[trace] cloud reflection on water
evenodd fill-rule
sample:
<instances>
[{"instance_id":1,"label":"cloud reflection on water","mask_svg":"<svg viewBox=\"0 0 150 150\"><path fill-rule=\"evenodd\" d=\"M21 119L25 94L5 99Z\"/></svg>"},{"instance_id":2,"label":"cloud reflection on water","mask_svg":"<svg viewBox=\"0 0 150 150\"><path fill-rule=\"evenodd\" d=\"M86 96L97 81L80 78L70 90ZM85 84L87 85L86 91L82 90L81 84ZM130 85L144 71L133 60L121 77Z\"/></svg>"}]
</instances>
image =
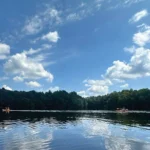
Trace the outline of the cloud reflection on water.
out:
<instances>
[{"instance_id":1,"label":"cloud reflection on water","mask_svg":"<svg viewBox=\"0 0 150 150\"><path fill-rule=\"evenodd\" d=\"M53 132L52 128L50 128L48 124L41 124L39 123L35 124L29 123L27 124L21 124L18 126L16 126L12 125L7 128L5 132L0 133L0 140L3 141L2 147L0 147L0 149L5 150L10 150L14 149L19 150L29 150L33 149L38 150L44 149L49 150L50 148L49 146L51 142L53 139ZM7 129L8 129L9 129L8 132ZM12 131L11 129L12 126Z\"/></svg>"},{"instance_id":2,"label":"cloud reflection on water","mask_svg":"<svg viewBox=\"0 0 150 150\"><path fill-rule=\"evenodd\" d=\"M150 137L150 132L149 130L146 132L140 128L127 126L118 124L112 124L112 123L101 120L91 119L93 120L85 120L82 122L84 130L84 133L83 133L86 138L89 138L102 137L104 140L106 150L133 150L131 149L140 150L146 150L150 149L150 142L149 135ZM140 145L140 147L136 146L139 145Z\"/></svg>"}]
</instances>

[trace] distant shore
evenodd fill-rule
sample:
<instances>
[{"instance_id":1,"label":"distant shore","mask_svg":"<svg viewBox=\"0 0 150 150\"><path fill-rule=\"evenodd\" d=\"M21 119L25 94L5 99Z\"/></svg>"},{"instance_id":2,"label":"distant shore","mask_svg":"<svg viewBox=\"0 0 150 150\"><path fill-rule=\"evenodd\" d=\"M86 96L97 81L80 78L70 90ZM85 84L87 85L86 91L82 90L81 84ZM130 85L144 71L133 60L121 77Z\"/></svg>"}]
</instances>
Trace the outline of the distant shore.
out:
<instances>
[{"instance_id":1,"label":"distant shore","mask_svg":"<svg viewBox=\"0 0 150 150\"><path fill-rule=\"evenodd\" d=\"M11 91L3 89L0 89L0 108L4 110L7 106L8 107L12 110L117 110L117 108L123 108L127 110L147 111L150 110L150 89L146 89L134 90L133 89L127 90L123 90L119 92L113 92L109 94L101 96L82 97L75 92L68 92L63 90L61 91L57 91L53 92L49 91L44 93L45 92L28 91L30 92L20 91Z\"/></svg>"}]
</instances>

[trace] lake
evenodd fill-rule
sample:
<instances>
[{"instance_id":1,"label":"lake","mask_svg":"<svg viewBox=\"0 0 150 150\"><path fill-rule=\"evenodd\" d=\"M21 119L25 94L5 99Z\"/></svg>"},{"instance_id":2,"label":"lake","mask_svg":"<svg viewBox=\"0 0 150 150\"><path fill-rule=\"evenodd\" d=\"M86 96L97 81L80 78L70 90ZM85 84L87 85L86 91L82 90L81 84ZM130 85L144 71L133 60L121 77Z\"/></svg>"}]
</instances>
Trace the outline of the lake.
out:
<instances>
[{"instance_id":1,"label":"lake","mask_svg":"<svg viewBox=\"0 0 150 150\"><path fill-rule=\"evenodd\" d=\"M127 113L122 114L111 111L35 111L30 112L28 111L15 111L8 114L4 113L0 113L0 150L150 150L150 112L142 112L134 111Z\"/></svg>"}]
</instances>

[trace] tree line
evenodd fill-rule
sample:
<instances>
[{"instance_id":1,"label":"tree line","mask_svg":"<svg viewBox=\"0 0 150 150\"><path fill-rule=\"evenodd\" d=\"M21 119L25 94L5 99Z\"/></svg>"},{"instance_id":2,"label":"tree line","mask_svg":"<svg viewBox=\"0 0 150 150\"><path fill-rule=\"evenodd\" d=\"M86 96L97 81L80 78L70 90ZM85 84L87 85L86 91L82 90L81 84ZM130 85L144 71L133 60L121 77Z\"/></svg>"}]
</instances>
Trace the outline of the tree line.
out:
<instances>
[{"instance_id":1,"label":"tree line","mask_svg":"<svg viewBox=\"0 0 150 150\"><path fill-rule=\"evenodd\" d=\"M1 89L0 90L0 108L10 107L10 109L19 110L116 110L116 108L120 108L124 107L130 110L150 110L150 90L148 89L132 90L134 89L127 90L123 90L119 92L113 92L109 94L102 96L90 97L84 98L80 96L75 92L71 92L69 93L63 90L61 91L56 91L52 93L51 91L45 92L46 93L42 92L31 91L27 92L23 91L8 91L3 88Z\"/></svg>"}]
</instances>

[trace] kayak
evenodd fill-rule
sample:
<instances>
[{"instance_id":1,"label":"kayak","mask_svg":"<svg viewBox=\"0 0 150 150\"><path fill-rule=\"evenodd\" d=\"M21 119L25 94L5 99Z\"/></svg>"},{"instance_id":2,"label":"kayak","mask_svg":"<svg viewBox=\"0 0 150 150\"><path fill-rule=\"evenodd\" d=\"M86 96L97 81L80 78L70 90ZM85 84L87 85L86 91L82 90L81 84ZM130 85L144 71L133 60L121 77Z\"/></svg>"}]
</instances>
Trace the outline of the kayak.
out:
<instances>
[{"instance_id":1,"label":"kayak","mask_svg":"<svg viewBox=\"0 0 150 150\"><path fill-rule=\"evenodd\" d=\"M10 109L2 109L2 112L10 112Z\"/></svg>"}]
</instances>

